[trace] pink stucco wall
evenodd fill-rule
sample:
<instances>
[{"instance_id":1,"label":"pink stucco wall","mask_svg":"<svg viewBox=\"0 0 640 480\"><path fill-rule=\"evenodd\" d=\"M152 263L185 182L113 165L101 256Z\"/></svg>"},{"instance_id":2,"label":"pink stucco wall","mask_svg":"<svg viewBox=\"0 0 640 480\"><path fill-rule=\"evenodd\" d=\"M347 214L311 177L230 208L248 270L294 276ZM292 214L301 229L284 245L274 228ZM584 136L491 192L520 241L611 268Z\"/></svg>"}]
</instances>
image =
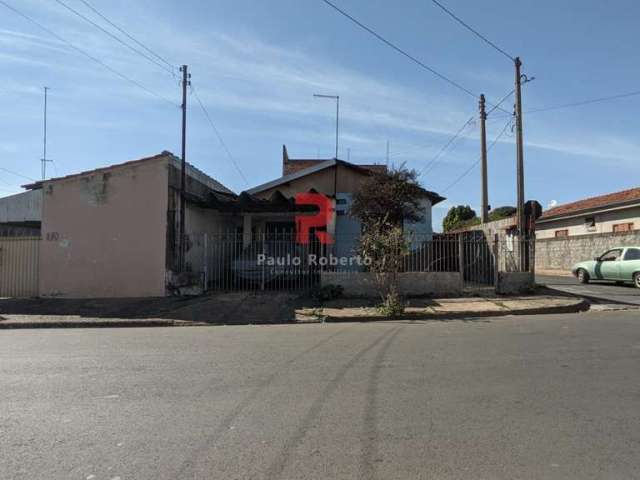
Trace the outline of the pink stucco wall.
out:
<instances>
[{"instance_id":1,"label":"pink stucco wall","mask_svg":"<svg viewBox=\"0 0 640 480\"><path fill-rule=\"evenodd\" d=\"M167 158L154 159L45 183L43 190L43 213L39 276L40 280L40 295L71 297L133 297L165 295L165 254L168 194Z\"/></svg>"}]
</instances>

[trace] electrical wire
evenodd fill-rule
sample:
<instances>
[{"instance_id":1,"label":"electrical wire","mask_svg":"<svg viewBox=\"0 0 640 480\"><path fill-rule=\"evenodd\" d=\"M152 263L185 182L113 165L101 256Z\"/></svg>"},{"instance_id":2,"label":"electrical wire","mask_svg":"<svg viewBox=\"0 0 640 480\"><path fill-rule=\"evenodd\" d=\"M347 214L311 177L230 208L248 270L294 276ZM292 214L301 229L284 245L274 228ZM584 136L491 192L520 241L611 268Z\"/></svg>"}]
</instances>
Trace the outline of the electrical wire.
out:
<instances>
[{"instance_id":1,"label":"electrical wire","mask_svg":"<svg viewBox=\"0 0 640 480\"><path fill-rule=\"evenodd\" d=\"M432 2L464 27L493 48L500 53L508 58L512 61L515 61L515 58L504 50L491 41L472 27L439 2L436 0L432 0Z\"/></svg>"},{"instance_id":2,"label":"electrical wire","mask_svg":"<svg viewBox=\"0 0 640 480\"><path fill-rule=\"evenodd\" d=\"M345 11L340 8L329 0L320 0L361 28L369 33L386 45L439 78L465 93L477 99L478 95L431 67L385 38L371 28L367 26Z\"/></svg>"},{"instance_id":3,"label":"electrical wire","mask_svg":"<svg viewBox=\"0 0 640 480\"><path fill-rule=\"evenodd\" d=\"M442 191L443 195L445 193L458 183L472 171L481 161L482 157L481 157L476 161L466 170ZM507 131L512 122L511 118L505 125L503 129L487 148L487 152L491 150L493 147Z\"/></svg>"},{"instance_id":4,"label":"electrical wire","mask_svg":"<svg viewBox=\"0 0 640 480\"><path fill-rule=\"evenodd\" d=\"M35 182L36 180L32 178L22 174L15 172L3 167L0 167L0 170L13 175L19 177Z\"/></svg>"},{"instance_id":5,"label":"electrical wire","mask_svg":"<svg viewBox=\"0 0 640 480\"><path fill-rule=\"evenodd\" d=\"M180 105L160 94L146 87L142 84L111 67L96 57L76 46L64 38L34 19L8 4L4 0L0 0L0 4L4 6L18 15L32 23L55 38L78 52L84 56L97 63L107 70L128 82L136 86L147 93L175 106L180 108Z\"/></svg>"},{"instance_id":6,"label":"electrical wire","mask_svg":"<svg viewBox=\"0 0 640 480\"><path fill-rule=\"evenodd\" d=\"M553 106L532 109L524 112L528 114L531 113L536 113L581 106L596 103L612 100L640 95L640 90L626 93L596 98L570 103Z\"/></svg>"},{"instance_id":7,"label":"electrical wire","mask_svg":"<svg viewBox=\"0 0 640 480\"><path fill-rule=\"evenodd\" d=\"M68 5L61 0L55 0L57 3L88 23L95 27L127 48L153 63L160 68L166 71L170 74L175 77L175 68L169 68L143 52L127 43L92 20Z\"/></svg>"},{"instance_id":8,"label":"electrical wire","mask_svg":"<svg viewBox=\"0 0 640 480\"><path fill-rule=\"evenodd\" d=\"M174 71L176 68L175 66L153 50L138 40L130 34L124 29L116 24L103 14L90 3L86 0L79 0L97 15L109 24L127 37L149 53L165 64Z\"/></svg>"},{"instance_id":9,"label":"electrical wire","mask_svg":"<svg viewBox=\"0 0 640 480\"><path fill-rule=\"evenodd\" d=\"M444 153L454 142L454 141L460 137L466 128L474 122L475 118L472 116L462 126L446 143L437 153L419 172L420 175L425 174L431 171L436 164L439 158L441 158Z\"/></svg>"},{"instance_id":10,"label":"electrical wire","mask_svg":"<svg viewBox=\"0 0 640 480\"><path fill-rule=\"evenodd\" d=\"M191 90L194 95L204 114L223 148L239 174L247 186L249 185L248 181L246 177L240 168L237 162L234 157L231 153L224 140L215 125L210 115L200 98L197 92L193 86L191 86Z\"/></svg>"}]
</instances>

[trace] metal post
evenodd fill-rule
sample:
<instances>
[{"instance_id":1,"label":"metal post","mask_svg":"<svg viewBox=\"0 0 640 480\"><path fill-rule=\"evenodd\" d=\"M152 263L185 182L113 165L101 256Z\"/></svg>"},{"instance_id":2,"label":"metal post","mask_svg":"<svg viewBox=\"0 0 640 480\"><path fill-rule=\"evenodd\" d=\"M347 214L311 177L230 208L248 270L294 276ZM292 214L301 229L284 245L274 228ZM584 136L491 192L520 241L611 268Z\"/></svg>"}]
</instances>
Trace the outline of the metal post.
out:
<instances>
[{"instance_id":1,"label":"metal post","mask_svg":"<svg viewBox=\"0 0 640 480\"><path fill-rule=\"evenodd\" d=\"M339 96L336 96L336 143L335 158L338 159L339 141Z\"/></svg>"},{"instance_id":2,"label":"metal post","mask_svg":"<svg viewBox=\"0 0 640 480\"><path fill-rule=\"evenodd\" d=\"M464 289L464 242L463 235L461 232L458 236L458 247L459 265L459 269L461 285Z\"/></svg>"},{"instance_id":3,"label":"metal post","mask_svg":"<svg viewBox=\"0 0 640 480\"><path fill-rule=\"evenodd\" d=\"M485 109L485 95L481 93L479 102L480 118L480 129L481 151L481 192L482 197L481 200L481 221L483 224L488 222L489 217L488 216L489 209L488 208L488 203L487 154L486 131L486 119L487 117Z\"/></svg>"}]
</instances>

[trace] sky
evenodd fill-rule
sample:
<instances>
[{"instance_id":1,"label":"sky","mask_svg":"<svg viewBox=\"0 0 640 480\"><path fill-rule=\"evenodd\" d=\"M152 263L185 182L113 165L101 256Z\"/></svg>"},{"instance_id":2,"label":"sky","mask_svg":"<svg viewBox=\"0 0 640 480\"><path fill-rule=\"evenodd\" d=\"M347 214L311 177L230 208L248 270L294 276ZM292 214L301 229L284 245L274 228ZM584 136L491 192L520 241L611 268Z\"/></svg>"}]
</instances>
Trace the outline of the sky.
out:
<instances>
[{"instance_id":1,"label":"sky","mask_svg":"<svg viewBox=\"0 0 640 480\"><path fill-rule=\"evenodd\" d=\"M494 105L514 88L513 63L462 27L429 0L333 0L336 5L425 63L474 94L467 94L425 70L371 36L320 0L88 0L90 4L176 68L163 68L135 53L53 0L2 0L106 65L111 71L0 4L0 182L0 196L20 192L22 184L41 177L43 86L48 86L48 178L153 155L166 149L180 155L179 65L189 64L192 84L225 144L220 142L191 91L188 98L187 160L237 193L280 176L283 143L292 158L332 158L335 153L335 102L312 97L316 94L340 95L340 158L357 163L385 163L387 140L390 146L390 163L422 171L421 185L448 198L434 208L434 228L438 231L448 207L467 203L479 212L480 172L472 166L480 156L477 94L483 93ZM640 3L633 0L553 0L441 0L441 2L511 55L522 58L524 75L536 78L523 86L526 198L538 200L543 207L638 186L640 153L637 115L640 108L640 96L551 111L526 113L536 109L639 90L640 52L636 45ZM497 109L487 119L489 143L502 134L489 153L489 194L491 207L516 204L515 147L510 117ZM60 0L124 40L131 42L90 10L82 0ZM439 155L443 146L471 117L475 118L450 147ZM512 96L501 105L507 112L513 109ZM137 86L117 75L114 70L137 82Z\"/></svg>"}]
</instances>

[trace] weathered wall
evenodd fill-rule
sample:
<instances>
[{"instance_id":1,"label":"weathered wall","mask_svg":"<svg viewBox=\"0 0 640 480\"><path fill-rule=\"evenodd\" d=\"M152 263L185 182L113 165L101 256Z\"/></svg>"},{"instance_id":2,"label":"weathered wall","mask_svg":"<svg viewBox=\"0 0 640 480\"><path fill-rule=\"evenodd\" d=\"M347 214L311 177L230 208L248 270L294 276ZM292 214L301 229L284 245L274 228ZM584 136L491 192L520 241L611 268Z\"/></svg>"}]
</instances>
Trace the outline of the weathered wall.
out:
<instances>
[{"instance_id":1,"label":"weathered wall","mask_svg":"<svg viewBox=\"0 0 640 480\"><path fill-rule=\"evenodd\" d=\"M462 279L460 273L456 272L407 272L399 274L399 288L400 294L410 296L426 296L441 297L461 295L463 291ZM330 284L343 286L345 296L364 297L378 297L374 274L367 272L321 272L321 284L326 285Z\"/></svg>"},{"instance_id":2,"label":"weathered wall","mask_svg":"<svg viewBox=\"0 0 640 480\"><path fill-rule=\"evenodd\" d=\"M275 191L279 191L287 197L292 197L299 192L307 192L313 188L318 192L330 196L334 196L335 167L322 170L312 174L306 175L298 179L293 180L287 184L277 186L256 194L260 198L269 199ZM337 191L344 193L353 193L359 190L362 183L368 177L354 169L342 166L338 166L337 177Z\"/></svg>"},{"instance_id":3,"label":"weathered wall","mask_svg":"<svg viewBox=\"0 0 640 480\"><path fill-rule=\"evenodd\" d=\"M627 234L617 234L609 233L561 238L536 238L536 269L547 269L570 270L575 263L592 259L604 253L606 250L620 246L640 246L640 231L635 231Z\"/></svg>"},{"instance_id":4,"label":"weathered wall","mask_svg":"<svg viewBox=\"0 0 640 480\"><path fill-rule=\"evenodd\" d=\"M535 284L534 279L534 274L531 272L498 272L498 276L496 288L496 293L504 295L515 294L521 294L530 292L534 287Z\"/></svg>"},{"instance_id":5,"label":"weathered wall","mask_svg":"<svg viewBox=\"0 0 640 480\"><path fill-rule=\"evenodd\" d=\"M40 222L42 217L42 190L31 190L11 196L0 198L0 223L33 222Z\"/></svg>"},{"instance_id":6,"label":"weathered wall","mask_svg":"<svg viewBox=\"0 0 640 480\"><path fill-rule=\"evenodd\" d=\"M632 207L613 211L594 214L585 214L577 217L546 222L538 222L536 226L536 234L538 238L554 238L557 230L568 230L568 236L589 235L600 233L612 233L614 224L629 223L633 223L635 229L640 229L640 207ZM587 227L584 220L588 217L595 217L596 223L594 227Z\"/></svg>"},{"instance_id":7,"label":"weathered wall","mask_svg":"<svg viewBox=\"0 0 640 480\"><path fill-rule=\"evenodd\" d=\"M40 256L40 295L71 297L120 297L161 296L165 294L165 254L168 190L167 158L154 160L44 183L42 238Z\"/></svg>"}]
</instances>

